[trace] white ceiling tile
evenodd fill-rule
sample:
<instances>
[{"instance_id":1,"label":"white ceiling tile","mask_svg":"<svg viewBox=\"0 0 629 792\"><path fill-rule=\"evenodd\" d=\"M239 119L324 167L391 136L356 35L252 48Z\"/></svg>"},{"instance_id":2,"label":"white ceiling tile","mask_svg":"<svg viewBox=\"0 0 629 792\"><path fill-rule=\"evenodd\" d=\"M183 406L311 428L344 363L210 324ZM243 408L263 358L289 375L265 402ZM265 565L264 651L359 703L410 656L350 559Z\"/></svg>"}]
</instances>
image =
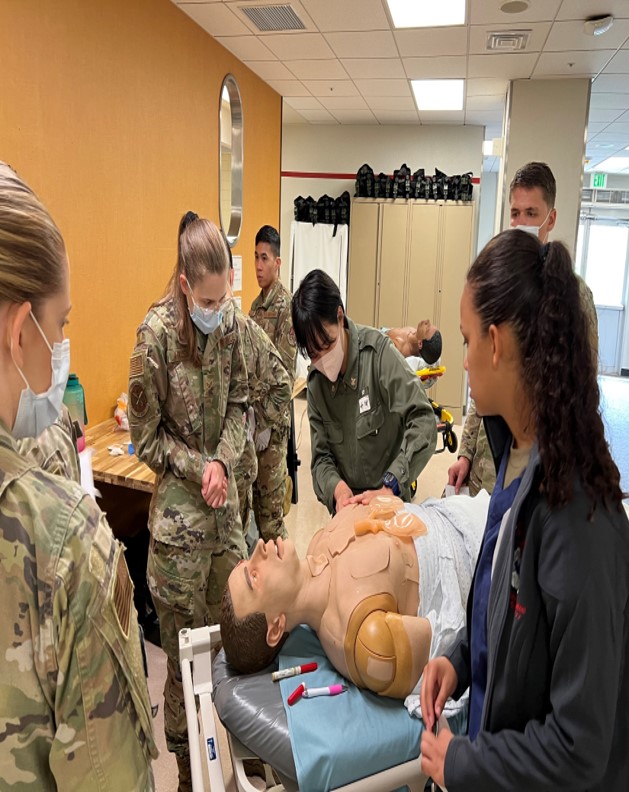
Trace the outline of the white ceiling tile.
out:
<instances>
[{"instance_id":1,"label":"white ceiling tile","mask_svg":"<svg viewBox=\"0 0 629 792\"><path fill-rule=\"evenodd\" d=\"M295 32L291 33L273 34L263 36L263 40L267 47L283 62L299 59L321 59L332 58L334 54L321 34L317 33L306 33Z\"/></svg>"},{"instance_id":2,"label":"white ceiling tile","mask_svg":"<svg viewBox=\"0 0 629 792\"><path fill-rule=\"evenodd\" d=\"M250 60L256 61L267 60L276 60L274 55L259 39L252 35L246 35L248 36L218 37L217 41L243 62Z\"/></svg>"},{"instance_id":3,"label":"white ceiling tile","mask_svg":"<svg viewBox=\"0 0 629 792\"><path fill-rule=\"evenodd\" d=\"M304 110L300 112L306 120L312 123L334 124L338 123L334 117L330 113L325 110Z\"/></svg>"},{"instance_id":4,"label":"white ceiling tile","mask_svg":"<svg viewBox=\"0 0 629 792\"><path fill-rule=\"evenodd\" d=\"M399 30L393 31L397 42L399 53L402 57L429 56L467 55L467 29L461 25L456 27L440 28Z\"/></svg>"},{"instance_id":5,"label":"white ceiling tile","mask_svg":"<svg viewBox=\"0 0 629 792\"><path fill-rule=\"evenodd\" d=\"M307 110L318 110L322 111L325 109L315 97L307 96L293 96L291 97L285 97L283 103L284 105L288 105L300 112Z\"/></svg>"},{"instance_id":6,"label":"white ceiling tile","mask_svg":"<svg viewBox=\"0 0 629 792\"><path fill-rule=\"evenodd\" d=\"M333 111L334 117L342 124L362 125L369 124L377 124L378 122L372 112L368 110L344 110L341 109Z\"/></svg>"},{"instance_id":7,"label":"white ceiling tile","mask_svg":"<svg viewBox=\"0 0 629 792\"><path fill-rule=\"evenodd\" d=\"M247 35L250 31L230 8L222 3L199 4L195 3L181 3L178 7L214 37L238 35Z\"/></svg>"},{"instance_id":8,"label":"white ceiling tile","mask_svg":"<svg viewBox=\"0 0 629 792\"><path fill-rule=\"evenodd\" d=\"M334 58L329 60L299 60L291 61L289 65L290 69L300 80L311 79L335 80L336 79L347 79L347 74L339 61Z\"/></svg>"},{"instance_id":9,"label":"white ceiling tile","mask_svg":"<svg viewBox=\"0 0 629 792\"><path fill-rule=\"evenodd\" d=\"M607 123L603 122L596 123L592 122L588 122L587 126L588 140L592 137L605 129L609 126Z\"/></svg>"},{"instance_id":10,"label":"white ceiling tile","mask_svg":"<svg viewBox=\"0 0 629 792\"><path fill-rule=\"evenodd\" d=\"M524 52L528 53L541 51L543 47L551 27L552 22L538 22L540 23L514 24L473 25L470 29L470 39L469 50L470 54L483 54L491 51L487 51L487 40L490 33L495 32L505 32L518 30L523 30L530 31L526 48Z\"/></svg>"},{"instance_id":11,"label":"white ceiling tile","mask_svg":"<svg viewBox=\"0 0 629 792\"><path fill-rule=\"evenodd\" d=\"M382 96L391 97L411 97L411 90L408 80L404 79L356 79L354 82L357 88L364 97L378 97Z\"/></svg>"},{"instance_id":12,"label":"white ceiling tile","mask_svg":"<svg viewBox=\"0 0 629 792\"><path fill-rule=\"evenodd\" d=\"M431 57L403 58L402 60L408 79L466 78L466 58L457 56Z\"/></svg>"},{"instance_id":13,"label":"white ceiling tile","mask_svg":"<svg viewBox=\"0 0 629 792\"><path fill-rule=\"evenodd\" d=\"M406 76L401 60L399 58L391 59L382 59L360 58L358 59L342 59L342 64L349 75L352 79L405 78Z\"/></svg>"},{"instance_id":14,"label":"white ceiling tile","mask_svg":"<svg viewBox=\"0 0 629 792\"><path fill-rule=\"evenodd\" d=\"M305 118L293 108L284 103L282 111L282 124L303 124L307 123Z\"/></svg>"},{"instance_id":15,"label":"white ceiling tile","mask_svg":"<svg viewBox=\"0 0 629 792\"><path fill-rule=\"evenodd\" d=\"M599 109L618 109L625 110L629 105L629 95L614 93L592 93L590 99L590 108Z\"/></svg>"},{"instance_id":16,"label":"white ceiling tile","mask_svg":"<svg viewBox=\"0 0 629 792\"><path fill-rule=\"evenodd\" d=\"M627 122L616 122L612 123L605 127L605 131L613 134L629 135L629 121Z\"/></svg>"},{"instance_id":17,"label":"white ceiling tile","mask_svg":"<svg viewBox=\"0 0 629 792\"><path fill-rule=\"evenodd\" d=\"M464 120L464 111L423 111L419 114L421 124L424 125L440 124L451 125L461 125Z\"/></svg>"},{"instance_id":18,"label":"white ceiling tile","mask_svg":"<svg viewBox=\"0 0 629 792\"><path fill-rule=\"evenodd\" d=\"M398 53L392 31L375 31L373 32L352 32L327 33L325 37L328 43L338 58L358 58L368 55L373 58L381 58L396 57Z\"/></svg>"},{"instance_id":19,"label":"white ceiling tile","mask_svg":"<svg viewBox=\"0 0 629 792\"><path fill-rule=\"evenodd\" d=\"M606 67L605 69L605 73L612 74L629 74L629 50L624 49L617 52Z\"/></svg>"},{"instance_id":20,"label":"white ceiling tile","mask_svg":"<svg viewBox=\"0 0 629 792\"><path fill-rule=\"evenodd\" d=\"M290 80L294 79L294 75L290 71L284 64L279 61L245 61L245 64L261 78L264 80Z\"/></svg>"},{"instance_id":21,"label":"white ceiling tile","mask_svg":"<svg viewBox=\"0 0 629 792\"><path fill-rule=\"evenodd\" d=\"M604 92L611 93L620 93L629 94L629 77L625 74L608 74L604 71L595 78L592 83L592 93Z\"/></svg>"},{"instance_id":22,"label":"white ceiling tile","mask_svg":"<svg viewBox=\"0 0 629 792\"><path fill-rule=\"evenodd\" d=\"M320 97L342 97L357 96L361 94L355 84L350 80L308 80L303 83L313 96Z\"/></svg>"},{"instance_id":23,"label":"white ceiling tile","mask_svg":"<svg viewBox=\"0 0 629 792\"><path fill-rule=\"evenodd\" d=\"M617 20L609 31L603 35L595 36L587 35L583 30L583 18L578 21L568 21L554 22L544 50L548 52L605 49L611 50L620 47L629 36L629 20Z\"/></svg>"},{"instance_id":24,"label":"white ceiling tile","mask_svg":"<svg viewBox=\"0 0 629 792\"><path fill-rule=\"evenodd\" d=\"M382 0L301 0L307 11L322 32L333 31L389 30L389 22L384 10Z\"/></svg>"},{"instance_id":25,"label":"white ceiling tile","mask_svg":"<svg viewBox=\"0 0 629 792\"><path fill-rule=\"evenodd\" d=\"M613 120L624 123L629 122L629 110L627 110L627 111Z\"/></svg>"},{"instance_id":26,"label":"white ceiling tile","mask_svg":"<svg viewBox=\"0 0 629 792\"><path fill-rule=\"evenodd\" d=\"M627 134L623 133L611 133L606 130L600 133L595 136L594 141L597 145L606 144L619 145L623 145L627 139Z\"/></svg>"},{"instance_id":27,"label":"white ceiling tile","mask_svg":"<svg viewBox=\"0 0 629 792\"><path fill-rule=\"evenodd\" d=\"M504 112L506 98L504 95L490 96L469 96L468 94L466 102L466 109L472 112L477 111L491 111Z\"/></svg>"},{"instance_id":28,"label":"white ceiling tile","mask_svg":"<svg viewBox=\"0 0 629 792\"><path fill-rule=\"evenodd\" d=\"M368 97L366 100L368 105L372 110L379 111L416 111L414 99L410 96L406 98L400 97L390 97L382 96L380 97Z\"/></svg>"},{"instance_id":29,"label":"white ceiling tile","mask_svg":"<svg viewBox=\"0 0 629 792\"><path fill-rule=\"evenodd\" d=\"M300 96L310 96L309 92L303 84L297 80L267 80L268 84L283 97Z\"/></svg>"},{"instance_id":30,"label":"white ceiling tile","mask_svg":"<svg viewBox=\"0 0 629 792\"><path fill-rule=\"evenodd\" d=\"M468 59L468 68L467 77L472 78L482 78L493 77L507 79L525 79L530 77L538 57L538 54L516 53L503 54L470 55Z\"/></svg>"},{"instance_id":31,"label":"white ceiling tile","mask_svg":"<svg viewBox=\"0 0 629 792\"><path fill-rule=\"evenodd\" d=\"M552 21L556 15L562 0L534 0L526 11L514 14L505 13L499 10L500 3L495 0L491 3L486 0L471 0L471 9L470 20L472 25L479 24L494 24L505 23L519 28L525 22Z\"/></svg>"},{"instance_id":32,"label":"white ceiling tile","mask_svg":"<svg viewBox=\"0 0 629 792\"><path fill-rule=\"evenodd\" d=\"M377 110L373 112L379 123L384 125L403 124L419 124L419 119L416 111L395 111Z\"/></svg>"},{"instance_id":33,"label":"white ceiling tile","mask_svg":"<svg viewBox=\"0 0 629 792\"><path fill-rule=\"evenodd\" d=\"M624 121L621 117L622 115L621 111L617 109L590 109L589 116L589 122L598 123L610 123L617 120Z\"/></svg>"},{"instance_id":34,"label":"white ceiling tile","mask_svg":"<svg viewBox=\"0 0 629 792\"><path fill-rule=\"evenodd\" d=\"M468 97L472 96L495 95L499 95L506 96L510 81L496 78L479 78L477 79L468 79L466 82L466 92Z\"/></svg>"},{"instance_id":35,"label":"white ceiling tile","mask_svg":"<svg viewBox=\"0 0 629 792\"><path fill-rule=\"evenodd\" d=\"M567 76L586 75L594 76L602 69L613 54L613 51L603 50L589 51L544 52L540 55L533 74L534 77L563 75Z\"/></svg>"},{"instance_id":36,"label":"white ceiling tile","mask_svg":"<svg viewBox=\"0 0 629 792\"><path fill-rule=\"evenodd\" d=\"M364 110L368 109L367 105L364 98L360 96L356 96L354 97L320 97L319 100L324 107L329 111L342 110Z\"/></svg>"},{"instance_id":37,"label":"white ceiling tile","mask_svg":"<svg viewBox=\"0 0 629 792\"><path fill-rule=\"evenodd\" d=\"M562 20L566 19L579 20L584 20L590 16L594 16L612 14L617 19L624 18L629 19L629 4L624 0L566 0L561 7L557 15L557 19Z\"/></svg>"}]
</instances>

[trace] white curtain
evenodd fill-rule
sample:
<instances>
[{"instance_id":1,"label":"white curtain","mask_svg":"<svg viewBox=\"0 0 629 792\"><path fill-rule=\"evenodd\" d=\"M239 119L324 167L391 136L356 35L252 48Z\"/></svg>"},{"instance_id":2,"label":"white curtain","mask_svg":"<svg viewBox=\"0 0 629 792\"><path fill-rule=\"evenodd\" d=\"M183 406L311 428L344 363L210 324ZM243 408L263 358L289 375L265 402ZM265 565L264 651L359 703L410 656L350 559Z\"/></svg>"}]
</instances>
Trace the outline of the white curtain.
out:
<instances>
[{"instance_id":1,"label":"white curtain","mask_svg":"<svg viewBox=\"0 0 629 792\"><path fill-rule=\"evenodd\" d=\"M338 285L344 305L346 305L348 245L348 225L339 225L335 226L327 223L311 223L292 221L291 232L289 270L291 274L292 292L296 291L306 274L315 269L320 269L327 273Z\"/></svg>"}]
</instances>

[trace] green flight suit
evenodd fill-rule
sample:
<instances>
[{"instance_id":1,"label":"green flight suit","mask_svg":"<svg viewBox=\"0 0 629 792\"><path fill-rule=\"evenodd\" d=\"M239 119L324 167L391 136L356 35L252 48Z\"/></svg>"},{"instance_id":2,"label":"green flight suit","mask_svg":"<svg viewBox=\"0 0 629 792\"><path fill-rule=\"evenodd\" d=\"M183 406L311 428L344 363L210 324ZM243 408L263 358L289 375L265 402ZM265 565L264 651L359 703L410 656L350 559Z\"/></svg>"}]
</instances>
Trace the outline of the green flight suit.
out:
<instances>
[{"instance_id":1,"label":"green flight suit","mask_svg":"<svg viewBox=\"0 0 629 792\"><path fill-rule=\"evenodd\" d=\"M333 383L312 366L309 372L307 394L311 436L311 468L315 493L320 501L334 514L334 490L341 479L356 493L381 487L384 473L390 472L397 478L403 499L411 500L411 483L416 479L433 454L437 436L435 415L419 379L387 337L374 328L354 324L350 319L346 319L349 336L349 348L346 371Z\"/></svg>"}]
</instances>

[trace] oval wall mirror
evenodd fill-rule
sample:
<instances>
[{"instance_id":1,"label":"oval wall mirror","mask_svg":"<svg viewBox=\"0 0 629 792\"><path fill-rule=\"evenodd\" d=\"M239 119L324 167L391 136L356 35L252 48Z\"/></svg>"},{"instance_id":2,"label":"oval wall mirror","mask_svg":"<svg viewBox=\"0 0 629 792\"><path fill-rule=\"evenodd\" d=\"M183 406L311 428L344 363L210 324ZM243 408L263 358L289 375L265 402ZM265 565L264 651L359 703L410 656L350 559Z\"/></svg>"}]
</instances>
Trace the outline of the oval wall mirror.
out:
<instances>
[{"instance_id":1,"label":"oval wall mirror","mask_svg":"<svg viewBox=\"0 0 629 792\"><path fill-rule=\"evenodd\" d=\"M243 119L241 98L237 82L233 75L228 74L224 79L221 87L219 109L219 133L220 142L219 165L219 200L221 225L230 246L234 246L239 238L242 220L243 168Z\"/></svg>"}]
</instances>

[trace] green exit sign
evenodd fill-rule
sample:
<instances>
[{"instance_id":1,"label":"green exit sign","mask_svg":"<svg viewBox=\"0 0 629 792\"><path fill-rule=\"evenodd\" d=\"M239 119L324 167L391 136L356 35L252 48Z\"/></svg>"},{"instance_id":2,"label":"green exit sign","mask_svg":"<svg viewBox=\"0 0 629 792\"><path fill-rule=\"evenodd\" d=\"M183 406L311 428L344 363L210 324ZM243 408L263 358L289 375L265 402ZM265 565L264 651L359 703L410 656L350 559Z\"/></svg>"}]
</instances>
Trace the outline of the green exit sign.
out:
<instances>
[{"instance_id":1,"label":"green exit sign","mask_svg":"<svg viewBox=\"0 0 629 792\"><path fill-rule=\"evenodd\" d=\"M605 173L592 173L591 188L606 188L607 174Z\"/></svg>"}]
</instances>

